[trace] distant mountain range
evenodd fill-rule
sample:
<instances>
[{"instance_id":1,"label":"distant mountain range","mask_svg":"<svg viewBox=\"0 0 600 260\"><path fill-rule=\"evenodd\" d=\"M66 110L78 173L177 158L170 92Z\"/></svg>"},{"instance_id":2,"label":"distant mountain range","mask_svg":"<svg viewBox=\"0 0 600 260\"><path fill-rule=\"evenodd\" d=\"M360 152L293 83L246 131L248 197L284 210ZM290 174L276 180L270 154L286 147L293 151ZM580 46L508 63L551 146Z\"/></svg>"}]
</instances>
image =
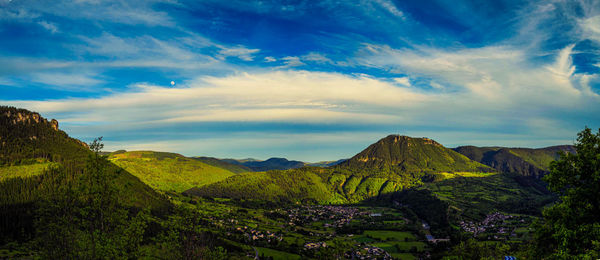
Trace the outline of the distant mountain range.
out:
<instances>
[{"instance_id":1,"label":"distant mountain range","mask_svg":"<svg viewBox=\"0 0 600 260\"><path fill-rule=\"evenodd\" d=\"M306 165L306 163L299 161L291 161L284 158L271 158L263 161L252 159L237 160L235 159L222 159L222 161L232 164L242 165L254 171L282 170L293 169L302 167Z\"/></svg>"}]
</instances>

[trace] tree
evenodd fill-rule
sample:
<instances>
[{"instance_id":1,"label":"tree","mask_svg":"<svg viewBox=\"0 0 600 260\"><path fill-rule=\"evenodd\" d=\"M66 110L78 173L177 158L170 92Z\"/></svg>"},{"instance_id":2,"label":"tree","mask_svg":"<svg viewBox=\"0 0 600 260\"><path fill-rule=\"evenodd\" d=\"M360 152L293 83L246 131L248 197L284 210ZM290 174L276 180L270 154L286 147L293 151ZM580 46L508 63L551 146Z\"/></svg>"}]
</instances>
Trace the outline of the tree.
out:
<instances>
[{"instance_id":1,"label":"tree","mask_svg":"<svg viewBox=\"0 0 600 260\"><path fill-rule=\"evenodd\" d=\"M598 259L600 255L600 129L595 135L587 126L578 136L575 146L577 153L573 154L563 152L558 160L551 163L549 174L542 179L548 183L549 189L560 196L559 202L543 210L543 222L537 222L533 225L536 230L533 253L536 257L546 257L556 259Z\"/></svg>"},{"instance_id":2,"label":"tree","mask_svg":"<svg viewBox=\"0 0 600 260\"><path fill-rule=\"evenodd\" d=\"M119 169L112 167L105 156L100 155L100 151L103 147L101 142L102 138L96 138L90 146L92 151L89 155L85 169L74 168L70 170L63 167L52 170L49 175L56 175L58 187L39 203L36 225L39 250L44 258L53 259L97 259L138 258L150 214L149 210L140 210L135 217L129 219L128 210L136 210L119 204L115 182ZM72 182L70 176L78 176Z\"/></svg>"}]
</instances>

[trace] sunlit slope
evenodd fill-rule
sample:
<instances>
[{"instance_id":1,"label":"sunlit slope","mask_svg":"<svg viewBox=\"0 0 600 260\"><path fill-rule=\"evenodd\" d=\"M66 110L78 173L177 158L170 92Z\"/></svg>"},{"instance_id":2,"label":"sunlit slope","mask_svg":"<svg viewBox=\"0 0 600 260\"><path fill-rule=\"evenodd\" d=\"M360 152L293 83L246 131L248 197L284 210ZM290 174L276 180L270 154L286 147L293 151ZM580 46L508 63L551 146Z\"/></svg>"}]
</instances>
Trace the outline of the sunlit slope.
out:
<instances>
[{"instance_id":1,"label":"sunlit slope","mask_svg":"<svg viewBox=\"0 0 600 260\"><path fill-rule=\"evenodd\" d=\"M49 162L37 162L34 163L22 165L4 166L0 167L0 181L7 179L19 177L23 178L35 176L43 174L48 168L52 167L56 167L60 164Z\"/></svg>"},{"instance_id":2,"label":"sunlit slope","mask_svg":"<svg viewBox=\"0 0 600 260\"><path fill-rule=\"evenodd\" d=\"M234 175L238 172L243 172L244 169L235 165L230 165L226 163L209 160L205 158L191 158L185 157L179 154L162 152L144 151L133 151L129 152L116 152L109 155L109 160L126 170L137 177L145 183L158 190L180 192L196 187L202 186L220 181ZM208 160L211 164L206 163Z\"/></svg>"},{"instance_id":3,"label":"sunlit slope","mask_svg":"<svg viewBox=\"0 0 600 260\"><path fill-rule=\"evenodd\" d=\"M313 171L306 169L295 169L293 170L281 171L277 170L265 172L256 172L244 173L230 177L222 181L205 186L191 189L185 192L193 195L215 197L239 198L254 199L261 199L273 201L296 202L311 202L326 203L330 202L341 203L347 201L339 197L331 189L324 178Z\"/></svg>"}]
</instances>

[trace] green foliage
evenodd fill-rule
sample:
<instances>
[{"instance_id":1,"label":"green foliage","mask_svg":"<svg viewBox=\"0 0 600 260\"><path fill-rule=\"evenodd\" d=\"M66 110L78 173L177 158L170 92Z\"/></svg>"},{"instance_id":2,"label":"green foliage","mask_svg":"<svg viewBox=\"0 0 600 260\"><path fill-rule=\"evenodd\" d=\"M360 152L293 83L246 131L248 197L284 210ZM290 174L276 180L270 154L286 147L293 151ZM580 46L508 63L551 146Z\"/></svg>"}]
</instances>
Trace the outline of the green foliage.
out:
<instances>
[{"instance_id":1,"label":"green foliage","mask_svg":"<svg viewBox=\"0 0 600 260\"><path fill-rule=\"evenodd\" d=\"M226 163L218 164L214 161L209 164L202 162L207 160L192 158L188 158L178 154L170 153L146 151L134 151L132 152L123 152L115 154L111 154L109 158L112 162L126 170L150 186L158 190L180 192L196 187L202 186L219 181L236 174L233 172L215 165L220 165L239 172L242 168L235 166L226 166Z\"/></svg>"},{"instance_id":2,"label":"green foliage","mask_svg":"<svg viewBox=\"0 0 600 260\"><path fill-rule=\"evenodd\" d=\"M109 163L104 156L98 155L102 147L101 138L95 140L90 146L93 152L89 157L84 174L80 175L79 185L75 189L70 185L64 185L40 202L36 224L37 234L36 241L41 254L44 258L55 259L76 258L95 259L133 258L137 255L146 226L147 212L142 211L133 218L129 218L127 209L120 205L117 191L114 184L118 173L110 170ZM68 178L66 174L59 172L59 178Z\"/></svg>"},{"instance_id":3,"label":"green foliage","mask_svg":"<svg viewBox=\"0 0 600 260\"><path fill-rule=\"evenodd\" d=\"M558 259L595 259L600 257L600 130L595 135L589 128L585 128L578 136L575 146L577 153L562 153L559 160L551 163L550 167L551 173L544 178L552 191L560 194L560 202L544 210L543 214L544 222L533 225L536 231L534 254L540 256L547 256Z\"/></svg>"},{"instance_id":4,"label":"green foliage","mask_svg":"<svg viewBox=\"0 0 600 260\"><path fill-rule=\"evenodd\" d=\"M298 255L272 249L260 247L256 247L256 250L258 250L258 255L259 255L261 259L269 257L275 260L281 260L294 259L298 260L302 257Z\"/></svg>"},{"instance_id":5,"label":"green foliage","mask_svg":"<svg viewBox=\"0 0 600 260\"><path fill-rule=\"evenodd\" d=\"M305 168L285 171L276 171L245 173L234 176L213 184L198 188L194 188L186 192L192 194L200 196L211 196L231 198L263 199L273 201L295 202L300 201L318 203L316 202L324 203L335 197L324 180L320 176Z\"/></svg>"},{"instance_id":6,"label":"green foliage","mask_svg":"<svg viewBox=\"0 0 600 260\"><path fill-rule=\"evenodd\" d=\"M393 231L371 230L366 230L368 231L364 231L363 235L382 241L390 240L403 241L413 241L416 239L414 235L408 232Z\"/></svg>"},{"instance_id":7,"label":"green foliage","mask_svg":"<svg viewBox=\"0 0 600 260\"><path fill-rule=\"evenodd\" d=\"M39 163L21 165L17 165L0 167L0 182L7 179L12 178L18 177L25 178L40 175L44 173L47 168L54 167L58 167L59 165L58 163L46 162Z\"/></svg>"},{"instance_id":8,"label":"green foliage","mask_svg":"<svg viewBox=\"0 0 600 260\"><path fill-rule=\"evenodd\" d=\"M460 259L487 259L491 260L496 259L502 259L506 256L511 255L511 246L505 243L485 242L481 242L474 239L470 239L461 242L448 254L457 257Z\"/></svg>"},{"instance_id":9,"label":"green foliage","mask_svg":"<svg viewBox=\"0 0 600 260\"><path fill-rule=\"evenodd\" d=\"M164 259L227 259L227 252L224 248L216 246L216 236L213 234L204 230L202 226L205 220L200 212L186 207L177 207L174 213L165 221L161 222L162 231L155 239L154 245L145 248L141 254L144 257L150 257L154 258L158 256Z\"/></svg>"},{"instance_id":10,"label":"green foliage","mask_svg":"<svg viewBox=\"0 0 600 260\"><path fill-rule=\"evenodd\" d=\"M467 172L490 171L488 167L472 160L450 149L444 147L438 143L430 139L424 138L412 138L404 136L391 135L371 145L361 152L350 159L337 165L342 168L357 169L363 169L367 168L376 169L387 171L410 173L429 172L451 172L458 171Z\"/></svg>"},{"instance_id":11,"label":"green foliage","mask_svg":"<svg viewBox=\"0 0 600 260\"><path fill-rule=\"evenodd\" d=\"M460 215L469 219L480 219L490 212L499 211L536 215L540 215L540 209L545 205L554 201L555 197L548 193L541 181L515 174L497 174L484 177L458 177L444 180L438 182L428 183L417 189L425 189L431 191L436 197L452 206Z\"/></svg>"}]
</instances>

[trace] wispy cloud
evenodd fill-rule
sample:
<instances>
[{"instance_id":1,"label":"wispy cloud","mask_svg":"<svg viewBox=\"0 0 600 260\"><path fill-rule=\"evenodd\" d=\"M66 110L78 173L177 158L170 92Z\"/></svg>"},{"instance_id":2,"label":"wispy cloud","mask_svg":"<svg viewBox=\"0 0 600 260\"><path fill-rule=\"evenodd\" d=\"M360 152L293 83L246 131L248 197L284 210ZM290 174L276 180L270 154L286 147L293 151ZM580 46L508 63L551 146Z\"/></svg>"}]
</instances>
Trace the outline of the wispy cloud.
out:
<instances>
[{"instance_id":1,"label":"wispy cloud","mask_svg":"<svg viewBox=\"0 0 600 260\"><path fill-rule=\"evenodd\" d=\"M35 73L30 76L30 80L34 82L53 86L58 87L65 90L71 90L88 91L96 85L103 83L105 81L98 79L95 75L87 73L69 73L55 72L49 73Z\"/></svg>"},{"instance_id":2,"label":"wispy cloud","mask_svg":"<svg viewBox=\"0 0 600 260\"><path fill-rule=\"evenodd\" d=\"M59 31L57 26L55 25L57 24L46 22L48 21L39 21L38 24L53 34L58 32Z\"/></svg>"},{"instance_id":3,"label":"wispy cloud","mask_svg":"<svg viewBox=\"0 0 600 260\"><path fill-rule=\"evenodd\" d=\"M229 57L233 56L245 61L253 61L254 59L254 54L258 53L261 50L257 49L249 49L241 46L237 46L235 47L229 47L231 48L224 47L220 47L222 48L219 52L219 54L223 55L223 57Z\"/></svg>"},{"instance_id":4,"label":"wispy cloud","mask_svg":"<svg viewBox=\"0 0 600 260\"><path fill-rule=\"evenodd\" d=\"M278 69L283 69L288 68L301 66L306 65L304 62L302 62L300 58L296 56L286 56L279 59L283 62L284 65L276 67Z\"/></svg>"}]
</instances>

